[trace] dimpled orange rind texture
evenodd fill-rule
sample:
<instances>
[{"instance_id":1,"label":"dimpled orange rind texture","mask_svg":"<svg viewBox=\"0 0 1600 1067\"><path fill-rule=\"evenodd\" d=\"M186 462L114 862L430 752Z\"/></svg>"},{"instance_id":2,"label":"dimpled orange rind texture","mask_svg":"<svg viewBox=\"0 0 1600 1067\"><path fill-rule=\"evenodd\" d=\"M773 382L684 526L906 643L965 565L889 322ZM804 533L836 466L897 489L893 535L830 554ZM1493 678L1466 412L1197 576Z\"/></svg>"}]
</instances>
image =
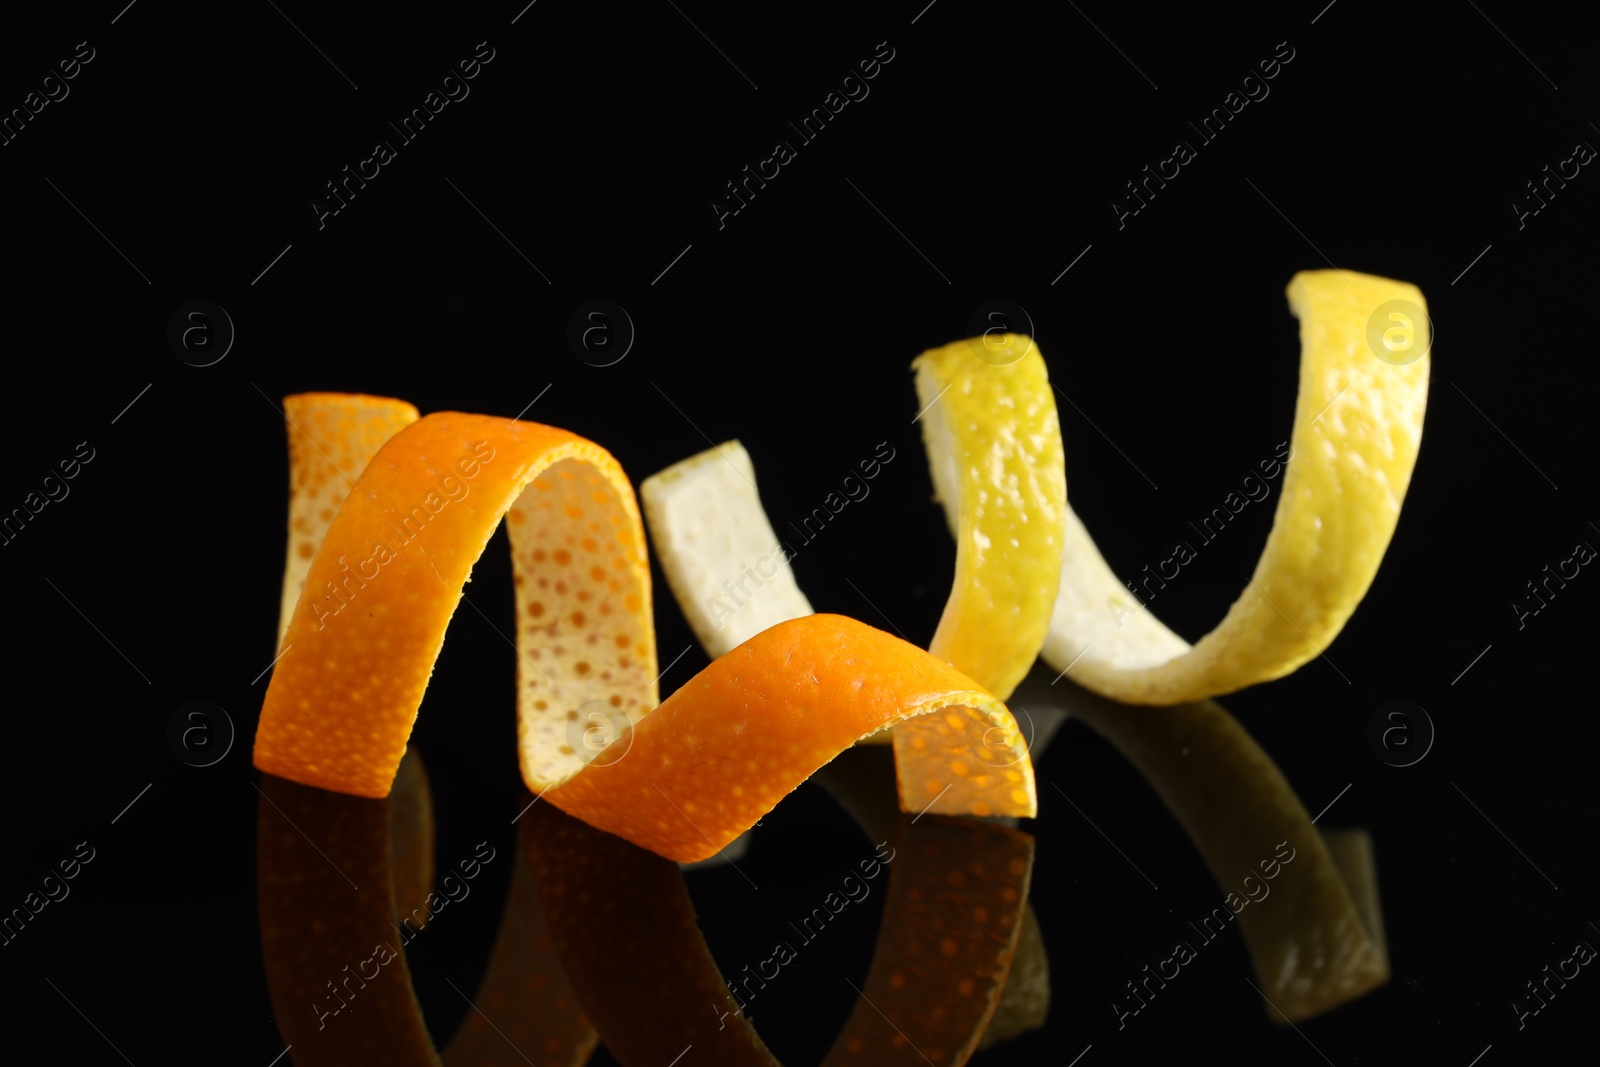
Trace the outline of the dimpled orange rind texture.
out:
<instances>
[{"instance_id":1,"label":"dimpled orange rind texture","mask_svg":"<svg viewBox=\"0 0 1600 1067\"><path fill-rule=\"evenodd\" d=\"M537 791L585 767L582 757L562 751L566 707L619 698L627 709L654 707L656 665L643 531L631 488L615 459L595 444L559 428L487 416L445 412L426 416L395 435L370 462L333 521L311 566L265 700L254 753L257 768L295 781L362 796L387 795L452 615L491 534L514 505L525 517L510 523L519 604L519 733L524 779ZM543 603L568 638L559 646L532 628L550 625L527 605ZM530 487L545 472L559 489ZM630 664L623 668L620 638L627 638ZM596 652L608 641L610 660Z\"/></svg>"},{"instance_id":2,"label":"dimpled orange rind texture","mask_svg":"<svg viewBox=\"0 0 1600 1067\"><path fill-rule=\"evenodd\" d=\"M382 445L393 435L420 416L416 408L400 400L357 394L307 393L284 397L290 468L289 532L287 557L280 608L279 647L315 553L354 482Z\"/></svg>"},{"instance_id":3,"label":"dimpled orange rind texture","mask_svg":"<svg viewBox=\"0 0 1600 1067\"><path fill-rule=\"evenodd\" d=\"M957 670L911 644L842 615L818 614L782 622L740 645L691 679L628 735L603 751L590 767L547 795L554 804L589 823L681 863L704 859L724 847L818 769L858 739L914 715L942 715L959 722L959 734L1017 735L1016 724L1006 707ZM910 776L902 775L902 800L931 802L948 786L939 806L982 806L995 815L1034 815L1037 806L1031 765L1023 758L1007 768L1021 780L1011 783L998 768L974 767L951 747L933 745L911 755ZM958 726L945 724L953 738Z\"/></svg>"}]
</instances>

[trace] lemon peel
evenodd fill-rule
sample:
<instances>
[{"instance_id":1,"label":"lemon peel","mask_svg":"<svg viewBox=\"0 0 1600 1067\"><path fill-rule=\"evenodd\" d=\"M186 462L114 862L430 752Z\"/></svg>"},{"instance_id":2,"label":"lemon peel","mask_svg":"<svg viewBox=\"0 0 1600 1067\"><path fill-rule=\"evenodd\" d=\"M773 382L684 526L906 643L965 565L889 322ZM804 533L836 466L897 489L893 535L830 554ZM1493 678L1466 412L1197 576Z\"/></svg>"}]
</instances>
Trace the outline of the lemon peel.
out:
<instances>
[{"instance_id":1,"label":"lemon peel","mask_svg":"<svg viewBox=\"0 0 1600 1067\"><path fill-rule=\"evenodd\" d=\"M1423 295L1414 285L1352 271L1298 272L1286 289L1291 309L1300 321L1302 357L1290 453L1270 535L1251 579L1219 625L1192 646L1161 623L1114 575L1079 518L1068 509L1063 567L1043 659L1088 689L1129 704L1172 705L1224 694L1289 674L1328 648L1370 587L1394 531L1417 458L1427 397L1431 339ZM1369 322L1394 301L1413 307L1409 363L1380 358L1369 344Z\"/></svg>"}]
</instances>

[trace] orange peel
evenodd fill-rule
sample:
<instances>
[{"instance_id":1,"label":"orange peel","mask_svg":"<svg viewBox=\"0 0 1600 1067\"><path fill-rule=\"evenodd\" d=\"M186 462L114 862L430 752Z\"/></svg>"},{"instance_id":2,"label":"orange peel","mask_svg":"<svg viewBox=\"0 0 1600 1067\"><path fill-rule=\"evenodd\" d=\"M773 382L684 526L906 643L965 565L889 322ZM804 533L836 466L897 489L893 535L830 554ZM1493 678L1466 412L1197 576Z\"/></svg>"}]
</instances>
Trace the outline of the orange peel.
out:
<instances>
[{"instance_id":1,"label":"orange peel","mask_svg":"<svg viewBox=\"0 0 1600 1067\"><path fill-rule=\"evenodd\" d=\"M716 662L658 708L648 565L638 507L622 469L604 449L563 429L485 416L444 411L408 424L375 453L337 511L311 561L263 707L255 744L255 767L283 778L357 796L382 797L390 790L445 634L474 566L504 515L509 526L517 604L519 758L527 787L575 816L685 863L705 859L729 843L818 768L860 738L912 717L928 717L902 761L902 805L981 815L1033 815L1038 808L1032 768L1015 721L1000 701L936 657L870 627L839 616L814 616L773 627ZM592 709L606 729L584 728L580 710Z\"/></svg>"},{"instance_id":2,"label":"orange peel","mask_svg":"<svg viewBox=\"0 0 1600 1067\"><path fill-rule=\"evenodd\" d=\"M254 753L256 768L302 783L367 797L387 796L451 617L490 536L506 517L518 585L519 747L523 777L539 793L586 765L569 743L565 711L596 702L617 708L619 716L641 716L656 705L656 661L643 533L631 487L616 460L598 446L563 429L487 416L443 411L409 424L379 449L336 514L311 564L264 702Z\"/></svg>"},{"instance_id":3,"label":"orange peel","mask_svg":"<svg viewBox=\"0 0 1600 1067\"><path fill-rule=\"evenodd\" d=\"M689 863L712 855L757 821L786 795L855 741L896 723L924 715L929 728L900 764L902 808L919 811L941 796L956 811L978 815L1033 815L1037 802L1032 769L1014 720L1004 705L957 670L903 640L841 615L817 614L777 624L712 662L633 729L632 750L618 744L602 752L590 767L547 795L553 804L593 825L668 857ZM973 751L997 743L999 734L1015 737L1010 749L991 748L1004 768L973 760Z\"/></svg>"},{"instance_id":4,"label":"orange peel","mask_svg":"<svg viewBox=\"0 0 1600 1067\"><path fill-rule=\"evenodd\" d=\"M416 408L405 401L357 394L309 393L286 397L283 410L288 428L290 473L289 538L281 601L279 635L280 645L302 590L315 553L354 482L380 448L390 437L420 417Z\"/></svg>"}]
</instances>

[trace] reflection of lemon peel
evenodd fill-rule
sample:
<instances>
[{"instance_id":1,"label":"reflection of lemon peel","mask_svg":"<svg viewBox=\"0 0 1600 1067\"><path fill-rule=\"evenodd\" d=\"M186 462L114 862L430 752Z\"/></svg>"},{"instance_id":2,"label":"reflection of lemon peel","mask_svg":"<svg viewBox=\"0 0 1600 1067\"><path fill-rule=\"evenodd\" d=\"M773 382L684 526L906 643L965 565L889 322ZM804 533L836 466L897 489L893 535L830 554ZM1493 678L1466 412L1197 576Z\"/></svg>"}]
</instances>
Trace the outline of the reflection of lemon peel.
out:
<instances>
[{"instance_id":1,"label":"reflection of lemon peel","mask_svg":"<svg viewBox=\"0 0 1600 1067\"><path fill-rule=\"evenodd\" d=\"M1415 324L1413 346L1425 354L1402 366L1378 358L1368 346L1367 327L1374 310L1392 299L1425 306L1416 286L1369 275L1329 270L1297 273L1287 289L1292 311L1299 318L1303 353L1291 451L1270 535L1253 577L1221 623L1192 647L1161 624L1113 574L1079 520L1069 512L1060 588L1042 658L1089 689L1128 703L1170 705L1227 693L1286 675L1319 654L1333 641L1371 584L1395 528L1418 453L1427 393L1431 339L1426 313Z\"/></svg>"},{"instance_id":2,"label":"reflection of lemon peel","mask_svg":"<svg viewBox=\"0 0 1600 1067\"><path fill-rule=\"evenodd\" d=\"M1234 908L1263 992L1292 1022L1317 1016L1383 985L1389 976L1370 852L1362 853L1358 844L1321 834L1278 767L1235 718L1213 700L1160 709L1131 708L1068 686L1068 710L1111 742L1145 777L1183 827L1233 904L1220 903L1214 913L1217 928L1228 926ZM1259 905L1246 897L1264 889ZM1240 884L1249 875L1257 882Z\"/></svg>"}]
</instances>

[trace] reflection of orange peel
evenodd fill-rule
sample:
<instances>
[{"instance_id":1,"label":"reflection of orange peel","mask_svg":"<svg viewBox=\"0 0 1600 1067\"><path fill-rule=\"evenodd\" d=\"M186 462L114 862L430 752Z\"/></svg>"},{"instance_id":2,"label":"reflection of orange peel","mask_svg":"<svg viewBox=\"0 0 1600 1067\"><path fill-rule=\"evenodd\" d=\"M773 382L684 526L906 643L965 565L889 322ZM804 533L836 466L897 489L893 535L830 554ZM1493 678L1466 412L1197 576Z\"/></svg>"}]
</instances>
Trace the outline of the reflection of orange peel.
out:
<instances>
[{"instance_id":1,"label":"reflection of orange peel","mask_svg":"<svg viewBox=\"0 0 1600 1067\"><path fill-rule=\"evenodd\" d=\"M659 858L552 811L535 809L525 818L525 837L556 948L579 999L610 1050L625 1067L660 1067L692 1045L702 1061L735 1067L775 1067L776 1062L732 998L695 922L690 898L677 868ZM823 1067L854 1065L958 1067L968 1061L995 1010L1017 945L1032 866L1033 838L1008 827L930 817L905 825L896 839L877 947L860 996ZM760 985L739 986L747 996L759 996ZM742 972L732 981L759 983ZM788 945L803 960L805 945Z\"/></svg>"},{"instance_id":2,"label":"reflection of orange peel","mask_svg":"<svg viewBox=\"0 0 1600 1067\"><path fill-rule=\"evenodd\" d=\"M832 615L796 620L768 631L705 670L657 710L656 659L643 531L631 488L616 461L597 445L558 428L479 415L436 413L404 427L373 456L333 518L312 560L263 706L254 757L257 768L292 780L363 797L388 793L447 628L473 567L503 515L507 517L516 583L519 665L519 749L524 782L556 805L591 823L683 862L704 859L737 837L815 770L859 738L916 715L931 715L902 768L902 803L956 813L1033 816L1037 808L1033 779L1016 723L999 701L933 656L863 624ZM590 762L573 749L577 709L596 700L616 708L633 730ZM696 756L710 749L719 755L714 776ZM343 424L332 419L320 432L338 439ZM351 398L354 404L393 405L393 401ZM305 477L312 464L292 467L292 477ZM289 399L291 424L302 397Z\"/></svg>"},{"instance_id":3,"label":"reflection of orange peel","mask_svg":"<svg viewBox=\"0 0 1600 1067\"><path fill-rule=\"evenodd\" d=\"M491 959L461 1028L440 1058L423 1021L395 920L419 885L431 884L432 856L419 845L432 840L432 815L423 774L414 753L407 758L388 801L346 796L264 776L258 816L258 893L264 966L277 1025L298 1067L343 1067L374 1062L393 1067L464 1067L496 1062L517 1062L504 1047L508 1041L543 1066L577 1067L587 1061L599 1038L579 1006L554 951L526 859L517 851L510 889ZM311 828L317 846L310 845L297 827Z\"/></svg>"},{"instance_id":4,"label":"reflection of orange peel","mask_svg":"<svg viewBox=\"0 0 1600 1067\"><path fill-rule=\"evenodd\" d=\"M1291 448L1271 532L1252 579L1220 624L1191 647L1141 605L1165 583L1154 570L1126 588L1110 570L1080 520L1069 510L1064 565L1044 660L1079 683L1113 699L1135 704L1171 705L1228 693L1288 674L1323 651L1334 640L1371 584L1391 538L1418 454L1429 379L1430 325L1416 286L1369 275L1331 270L1299 272L1287 287L1291 309L1299 319L1303 354ZM1401 366L1378 358L1367 342L1368 323L1374 312L1390 302L1406 302L1416 308L1409 348L1420 354ZM1176 564L1187 562L1180 545Z\"/></svg>"},{"instance_id":5,"label":"reflection of orange peel","mask_svg":"<svg viewBox=\"0 0 1600 1067\"><path fill-rule=\"evenodd\" d=\"M846 753L818 772L811 781L827 790L873 841L896 837L902 821L896 795L892 757L882 746L861 745ZM978 1046L980 1050L1045 1026L1049 1013L1051 986L1048 954L1032 903L1027 904L1009 974L994 1013ZM1029 753L1037 759L1050 740L1046 730Z\"/></svg>"}]
</instances>

